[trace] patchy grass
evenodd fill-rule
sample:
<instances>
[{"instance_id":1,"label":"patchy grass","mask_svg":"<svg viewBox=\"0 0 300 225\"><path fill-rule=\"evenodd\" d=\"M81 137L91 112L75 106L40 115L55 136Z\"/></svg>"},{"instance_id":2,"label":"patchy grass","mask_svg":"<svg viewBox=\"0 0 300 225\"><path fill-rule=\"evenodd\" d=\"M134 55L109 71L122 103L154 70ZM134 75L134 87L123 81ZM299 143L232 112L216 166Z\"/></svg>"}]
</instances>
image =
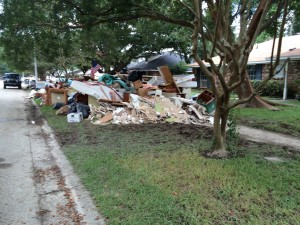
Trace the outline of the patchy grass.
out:
<instances>
[{"instance_id":1,"label":"patchy grass","mask_svg":"<svg viewBox=\"0 0 300 225\"><path fill-rule=\"evenodd\" d=\"M225 160L210 159L203 157L202 153L208 150L211 143L211 132L209 128L192 125L171 124L118 125L95 126L86 121L74 124L68 124L65 116L56 116L51 107L42 107L41 110L56 133L63 150L85 186L90 192L93 199L98 208L107 219L108 224L236 224L298 224L300 220L300 197L299 193L300 187L299 175L300 167L300 154L290 149L242 141L239 145L240 152L239 157ZM286 162L271 162L264 159L265 156L275 156L284 158Z\"/></svg>"},{"instance_id":2,"label":"patchy grass","mask_svg":"<svg viewBox=\"0 0 300 225\"><path fill-rule=\"evenodd\" d=\"M241 124L253 127L290 135L297 137L300 137L300 101L293 100L289 100L284 103L289 105L285 106L279 106L280 111L271 111L266 109L252 108L242 108L236 109L238 124Z\"/></svg>"}]
</instances>

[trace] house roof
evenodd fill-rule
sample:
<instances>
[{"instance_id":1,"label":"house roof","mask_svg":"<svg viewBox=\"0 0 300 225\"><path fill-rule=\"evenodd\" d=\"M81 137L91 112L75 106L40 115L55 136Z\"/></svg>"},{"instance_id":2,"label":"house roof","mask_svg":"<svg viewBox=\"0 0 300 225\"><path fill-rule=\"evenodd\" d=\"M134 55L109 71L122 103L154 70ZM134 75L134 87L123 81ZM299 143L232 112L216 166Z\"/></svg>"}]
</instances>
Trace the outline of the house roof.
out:
<instances>
[{"instance_id":1,"label":"house roof","mask_svg":"<svg viewBox=\"0 0 300 225\"><path fill-rule=\"evenodd\" d=\"M265 42L257 44L254 45L253 49L249 55L248 64L262 64L270 62L270 57L272 53L273 40L270 40ZM294 36L283 37L282 41L281 52L282 52L281 57L298 56L300 55L299 53L300 45L300 35L292 35ZM219 61L220 61L218 56L214 57L213 56L213 60L217 65ZM275 51L277 48L279 39L277 38L275 42ZM197 63L193 63L188 66L195 67L199 67ZM298 50L294 52L291 51L294 49ZM276 50L273 55L276 56ZM210 65L206 63L204 63L208 66Z\"/></svg>"},{"instance_id":2,"label":"house roof","mask_svg":"<svg viewBox=\"0 0 300 225\"><path fill-rule=\"evenodd\" d=\"M280 55L282 58L287 57L285 58L290 57L291 59L295 58L293 59L300 59L300 48L293 48L295 49L291 49L287 52L284 52Z\"/></svg>"},{"instance_id":3,"label":"house roof","mask_svg":"<svg viewBox=\"0 0 300 225\"><path fill-rule=\"evenodd\" d=\"M263 63L270 60L271 54L272 54L272 50L273 40L270 40L265 42L258 44L255 45L249 57L248 63L255 62L259 62ZM294 36L283 37L282 41L281 52L284 53L288 54L288 53L291 49L300 48L300 35L292 35ZM275 48L273 49L277 50L278 45L278 41L279 39L277 37L275 44ZM275 50L274 56L276 56L276 52Z\"/></svg>"},{"instance_id":4,"label":"house roof","mask_svg":"<svg viewBox=\"0 0 300 225\"><path fill-rule=\"evenodd\" d=\"M142 62L132 63L128 65L127 64L127 69L132 70L139 70L144 66L146 66L144 65L148 62L144 61L140 61Z\"/></svg>"},{"instance_id":5,"label":"house roof","mask_svg":"<svg viewBox=\"0 0 300 225\"><path fill-rule=\"evenodd\" d=\"M133 64L128 65L127 68L131 70L148 71L158 71L158 69L157 68L161 66L173 66L177 64L181 61L183 61L183 59L177 54L170 52L166 52L159 55L155 56L148 59L148 61L144 61L131 65Z\"/></svg>"}]
</instances>

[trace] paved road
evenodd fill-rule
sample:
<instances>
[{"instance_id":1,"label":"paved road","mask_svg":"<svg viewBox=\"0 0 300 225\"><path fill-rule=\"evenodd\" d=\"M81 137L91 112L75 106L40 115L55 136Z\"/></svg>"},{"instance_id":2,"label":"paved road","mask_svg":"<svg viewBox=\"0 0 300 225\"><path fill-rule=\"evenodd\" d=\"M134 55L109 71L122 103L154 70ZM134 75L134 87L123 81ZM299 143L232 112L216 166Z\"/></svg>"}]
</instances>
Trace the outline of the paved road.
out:
<instances>
[{"instance_id":1,"label":"paved road","mask_svg":"<svg viewBox=\"0 0 300 225\"><path fill-rule=\"evenodd\" d=\"M33 105L30 99L25 99L28 95L26 91L12 88L3 89L2 81L0 84L0 189L0 225L17 225L21 224L36 225L65 224L104 224L104 221L98 213L89 195L80 183L78 179L74 174L68 162L60 150L51 130L45 122L38 117L37 113L39 113L37 107Z\"/></svg>"}]
</instances>

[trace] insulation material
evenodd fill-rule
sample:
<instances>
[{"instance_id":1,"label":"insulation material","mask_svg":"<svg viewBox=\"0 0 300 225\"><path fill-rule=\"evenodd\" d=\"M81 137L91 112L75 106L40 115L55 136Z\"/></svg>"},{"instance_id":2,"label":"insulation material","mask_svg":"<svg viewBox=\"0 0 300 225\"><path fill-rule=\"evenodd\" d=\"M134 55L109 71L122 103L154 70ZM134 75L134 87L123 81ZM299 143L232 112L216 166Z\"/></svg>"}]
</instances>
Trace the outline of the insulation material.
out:
<instances>
[{"instance_id":1,"label":"insulation material","mask_svg":"<svg viewBox=\"0 0 300 225\"><path fill-rule=\"evenodd\" d=\"M92 96L98 100L103 100L110 101L119 102L123 101L123 98L122 93L117 92L116 90L112 88L98 82L90 83L82 82L78 81L74 81L71 83L71 87L81 93L86 94Z\"/></svg>"},{"instance_id":2,"label":"insulation material","mask_svg":"<svg viewBox=\"0 0 300 225\"><path fill-rule=\"evenodd\" d=\"M169 122L184 123L186 124L190 123L194 124L206 122L209 118L205 111L205 108L199 105L191 105L191 107L187 107L184 110L183 107L187 101L183 102L180 98L176 98L176 102L162 96L156 96L152 98L144 98L134 94L131 94L130 97L131 101L122 107L118 107L108 103L100 102L100 106L90 105L91 111L90 119L93 124L98 124L103 125L108 123L119 124L131 124L154 123Z\"/></svg>"}]
</instances>

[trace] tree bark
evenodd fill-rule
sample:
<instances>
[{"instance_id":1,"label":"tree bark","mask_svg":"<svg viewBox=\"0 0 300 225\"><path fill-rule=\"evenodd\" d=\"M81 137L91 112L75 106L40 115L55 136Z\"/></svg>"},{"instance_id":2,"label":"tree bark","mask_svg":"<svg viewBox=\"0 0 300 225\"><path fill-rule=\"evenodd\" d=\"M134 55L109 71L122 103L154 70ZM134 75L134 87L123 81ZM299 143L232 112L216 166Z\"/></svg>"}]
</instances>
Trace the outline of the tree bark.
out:
<instances>
[{"instance_id":1,"label":"tree bark","mask_svg":"<svg viewBox=\"0 0 300 225\"><path fill-rule=\"evenodd\" d=\"M277 110L279 109L270 104L270 102L266 102L264 99L257 95L256 95L247 103L243 105L244 107L261 108L266 108L270 110ZM239 99L247 98L248 97L252 94L254 93L254 91L250 80L248 76L245 76L245 82L237 88L237 92Z\"/></svg>"},{"instance_id":2,"label":"tree bark","mask_svg":"<svg viewBox=\"0 0 300 225\"><path fill-rule=\"evenodd\" d=\"M221 99L216 99L216 109L214 115L214 122L213 126L214 134L214 148L213 146L214 151L210 153L206 154L211 157L221 158L225 158L228 157L229 153L226 149L225 142L226 144L226 126L227 122L228 114L227 112L224 112L224 108L222 107L222 103Z\"/></svg>"}]
</instances>

